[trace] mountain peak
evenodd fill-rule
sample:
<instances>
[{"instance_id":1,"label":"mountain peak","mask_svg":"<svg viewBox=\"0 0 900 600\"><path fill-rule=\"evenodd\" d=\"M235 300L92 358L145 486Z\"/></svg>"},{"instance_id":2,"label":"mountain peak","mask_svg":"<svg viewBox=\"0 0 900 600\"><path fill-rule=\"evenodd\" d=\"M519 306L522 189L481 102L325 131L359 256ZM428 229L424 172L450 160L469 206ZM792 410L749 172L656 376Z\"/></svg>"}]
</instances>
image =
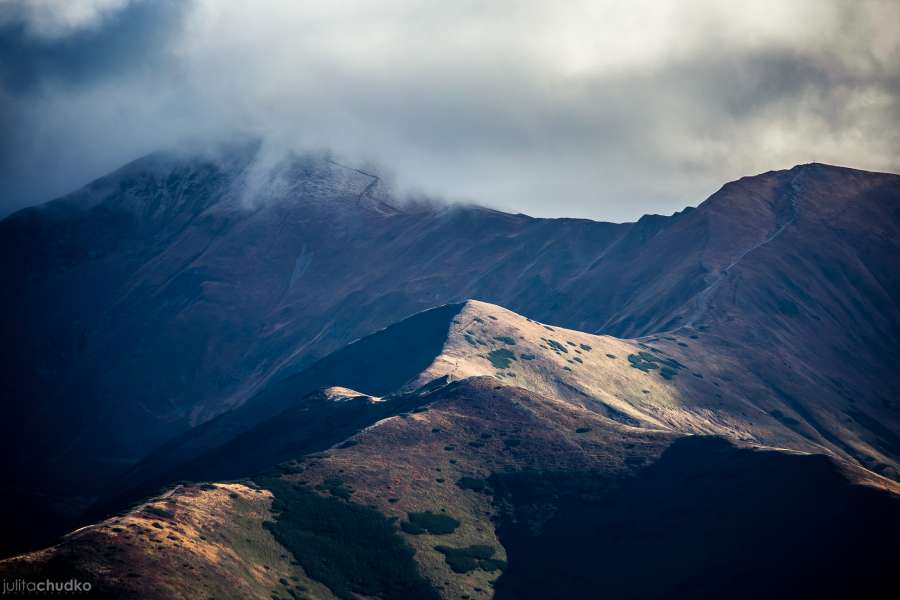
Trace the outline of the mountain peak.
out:
<instances>
[{"instance_id":1,"label":"mountain peak","mask_svg":"<svg viewBox=\"0 0 900 600\"><path fill-rule=\"evenodd\" d=\"M350 214L361 209L386 215L399 213L379 175L371 171L347 166L327 152L271 153L259 141L206 148L195 148L154 152L138 159L72 193L37 210L59 209L81 211L96 210L122 212L140 218L145 226L150 219L166 226L189 216L239 214L270 210L324 209L336 214Z\"/></svg>"}]
</instances>

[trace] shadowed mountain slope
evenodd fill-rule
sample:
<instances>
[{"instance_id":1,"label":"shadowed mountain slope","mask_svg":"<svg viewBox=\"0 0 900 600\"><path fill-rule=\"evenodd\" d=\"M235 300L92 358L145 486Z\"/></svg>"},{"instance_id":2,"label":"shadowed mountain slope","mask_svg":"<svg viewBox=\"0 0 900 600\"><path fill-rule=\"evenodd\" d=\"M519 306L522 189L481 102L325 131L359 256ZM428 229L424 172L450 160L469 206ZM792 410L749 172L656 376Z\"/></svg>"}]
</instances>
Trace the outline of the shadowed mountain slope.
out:
<instances>
[{"instance_id":1,"label":"shadowed mountain slope","mask_svg":"<svg viewBox=\"0 0 900 600\"><path fill-rule=\"evenodd\" d=\"M4 416L0 440L5 455L29 455L28 465L11 462L4 467L4 480L17 482L4 501L11 514L27 515L33 508L43 523L60 507L74 513L159 444L245 402L353 340L428 308L475 297L553 325L630 337L664 334L655 345L676 357L695 335L723 372L748 372L741 394L808 442L850 457L896 478L898 381L900 177L818 165L806 165L731 182L698 207L669 217L649 216L629 225L569 219L536 219L475 207L403 206L390 197L375 177L320 156L296 157L267 170L260 167L253 147L236 149L216 158L158 154L139 160L65 198L11 215L0 223L0 249L6 258L0 277L3 288L0 342L16 351L0 367Z\"/></svg>"},{"instance_id":2,"label":"shadowed mountain slope","mask_svg":"<svg viewBox=\"0 0 900 600\"><path fill-rule=\"evenodd\" d=\"M353 598L355 594L385 598L444 597L545 597L556 590L579 598L605 588L613 597L656 597L689 587L705 597L771 592L800 595L825 589L880 593L896 584L890 551L900 523L897 485L830 458L754 448L738 448L719 438L689 437L620 424L583 407L502 383L494 377L472 377L423 393L418 410L385 417L325 451L299 455L251 482L182 485L125 513L69 535L53 548L0 562L0 575L40 578L65 572L116 596L160 598L239 594L249 598Z\"/></svg>"},{"instance_id":3,"label":"shadowed mountain slope","mask_svg":"<svg viewBox=\"0 0 900 600\"><path fill-rule=\"evenodd\" d=\"M497 533L506 548L510 567L497 583L495 598L593 597L599 593L612 598L670 598L681 594L696 598L758 598L762 596L793 598L856 596L879 597L900 583L891 565L895 537L900 531L899 498L860 486L850 486L827 457L788 455L780 452L737 449L719 438L685 438L671 445L657 462L617 486L602 474L525 472L495 475L491 480L497 499L508 506Z\"/></svg>"},{"instance_id":4,"label":"shadowed mountain slope","mask_svg":"<svg viewBox=\"0 0 900 600\"><path fill-rule=\"evenodd\" d=\"M354 409L359 402L332 402L331 395L309 394L318 390L338 386L348 389L362 389L374 395L385 395L400 389L429 366L442 351L452 322L464 305L456 304L428 310L357 341L317 362L295 375L276 382L248 402L175 438L150 455L116 484L116 488L129 488L140 483L142 487L151 482L158 484L177 479L178 468L207 452L230 442L262 422L289 408L302 413L291 422L308 429L309 433L341 439L342 423L333 412L344 414ZM361 402L362 413L366 415L365 402ZM260 466L271 466L276 460Z\"/></svg>"}]
</instances>

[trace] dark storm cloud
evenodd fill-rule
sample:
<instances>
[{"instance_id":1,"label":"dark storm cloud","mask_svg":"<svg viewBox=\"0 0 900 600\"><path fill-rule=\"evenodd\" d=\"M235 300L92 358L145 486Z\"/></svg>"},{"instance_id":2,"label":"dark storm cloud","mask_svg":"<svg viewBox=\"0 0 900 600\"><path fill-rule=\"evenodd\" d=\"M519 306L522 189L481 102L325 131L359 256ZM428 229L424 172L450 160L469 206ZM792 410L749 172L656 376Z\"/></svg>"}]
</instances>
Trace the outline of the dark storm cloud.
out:
<instances>
[{"instance_id":1,"label":"dark storm cloud","mask_svg":"<svg viewBox=\"0 0 900 600\"><path fill-rule=\"evenodd\" d=\"M398 0L366 1L196 0L184 3L117 0L72 0L70 13L41 10L49 0L17 0L19 14L0 16L0 117L6 130L0 162L0 212L59 195L143 153L190 138L216 138L239 132L263 136L269 157L286 150L332 149L349 162L381 164L395 172L399 188L536 214L632 220L644 212L670 212L698 202L724 182L748 174L814 160L877 170L900 170L900 30L900 3L881 1L808 0L723 3L714 0L552 3L526 0L485 3Z\"/></svg>"},{"instance_id":2,"label":"dark storm cloud","mask_svg":"<svg viewBox=\"0 0 900 600\"><path fill-rule=\"evenodd\" d=\"M115 165L132 157L133 145L104 137L116 120L109 115L116 110L107 94L76 108L70 101L82 94L93 95L98 89L119 87L133 91L140 90L142 82L157 80L158 74L174 69L170 53L189 5L175 0L138 1L124 3L110 15L96 14L97 22L52 24L52 28L36 27L25 10L14 12L15 4L5 5L0 13L0 128L4 132L0 144L0 214L65 193ZM147 137L146 131L131 131L136 138ZM67 115L66 106L75 109Z\"/></svg>"},{"instance_id":3,"label":"dark storm cloud","mask_svg":"<svg viewBox=\"0 0 900 600\"><path fill-rule=\"evenodd\" d=\"M0 28L0 83L7 94L18 96L35 92L46 85L76 86L93 84L102 79L120 75L124 70L160 67L159 60L166 52L179 27L187 5L170 0L157 0L150 2L133 2L105 20L100 27L77 30L60 37L43 37L30 31L26 21L12 18Z\"/></svg>"}]
</instances>

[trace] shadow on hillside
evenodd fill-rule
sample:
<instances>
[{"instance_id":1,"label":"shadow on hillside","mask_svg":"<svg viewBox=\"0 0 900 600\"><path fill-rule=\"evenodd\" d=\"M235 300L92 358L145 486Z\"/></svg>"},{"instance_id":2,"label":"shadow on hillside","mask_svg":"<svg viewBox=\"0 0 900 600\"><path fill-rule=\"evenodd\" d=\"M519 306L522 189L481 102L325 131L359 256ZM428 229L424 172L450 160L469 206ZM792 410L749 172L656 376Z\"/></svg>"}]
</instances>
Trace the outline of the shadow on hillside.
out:
<instances>
[{"instance_id":1,"label":"shadow on hillside","mask_svg":"<svg viewBox=\"0 0 900 600\"><path fill-rule=\"evenodd\" d=\"M676 595L694 598L807 597L861 596L895 588L900 582L893 548L900 532L900 501L887 493L849 484L827 457L790 455L778 452L738 449L722 439L693 437L676 441L656 463L639 472L634 478L616 481L604 475L588 473L522 473L495 475L491 482L503 515L497 532L508 553L508 569L496 584L497 598L652 598Z\"/></svg>"}]
</instances>

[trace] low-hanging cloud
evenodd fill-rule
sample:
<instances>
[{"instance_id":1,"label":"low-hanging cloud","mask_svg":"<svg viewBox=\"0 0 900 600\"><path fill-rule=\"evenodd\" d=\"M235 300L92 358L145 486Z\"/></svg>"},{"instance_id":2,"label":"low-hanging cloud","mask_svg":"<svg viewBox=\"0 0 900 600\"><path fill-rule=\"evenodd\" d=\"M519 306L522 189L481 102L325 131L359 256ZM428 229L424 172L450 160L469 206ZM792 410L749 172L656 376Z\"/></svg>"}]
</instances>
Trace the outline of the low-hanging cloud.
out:
<instances>
[{"instance_id":1,"label":"low-hanging cloud","mask_svg":"<svg viewBox=\"0 0 900 600\"><path fill-rule=\"evenodd\" d=\"M0 122L6 132L0 146L0 211L4 212L63 194L139 155L189 139L208 139L239 133L263 136L269 149L330 150L352 162L382 164L394 172L400 189L540 215L633 219L647 212L670 212L700 201L727 179L813 160L877 170L900 171L900 3L890 1L798 0L791 2L722 3L711 0L667 2L441 2L404 0L350 1L76 0L65 14L46 10L49 0L9 0L0 6Z\"/></svg>"}]
</instances>

